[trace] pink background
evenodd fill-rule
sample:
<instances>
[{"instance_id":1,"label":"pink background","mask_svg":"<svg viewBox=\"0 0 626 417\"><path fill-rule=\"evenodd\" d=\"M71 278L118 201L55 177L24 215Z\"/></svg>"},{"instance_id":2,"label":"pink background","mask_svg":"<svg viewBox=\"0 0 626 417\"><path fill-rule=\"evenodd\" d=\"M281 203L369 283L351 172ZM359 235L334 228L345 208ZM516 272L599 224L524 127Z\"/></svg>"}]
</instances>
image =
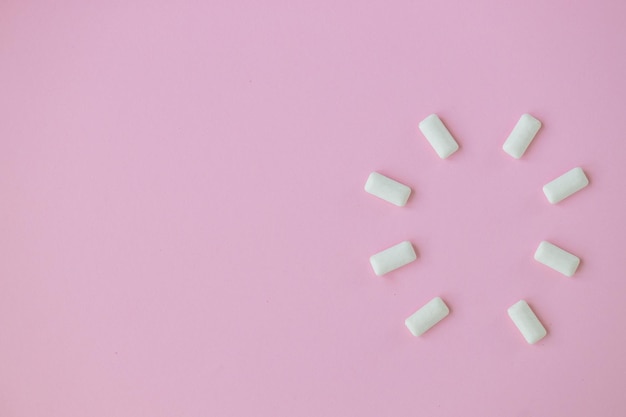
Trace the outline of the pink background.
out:
<instances>
[{"instance_id":1,"label":"pink background","mask_svg":"<svg viewBox=\"0 0 626 417\"><path fill-rule=\"evenodd\" d=\"M0 413L3 417L218 416L626 416L626 276L625 233L626 123L626 3L619 1L438 2L434 1L360 2L74 1L0 1ZM418 261L385 277L375 277L367 261L371 254L408 238L420 252ZM545 123L523 160L515 161L500 150L504 140L523 112L530 112ZM417 130L419 120L438 112L462 147L449 160L440 160ZM405 208L397 208L363 192L363 184L373 169L410 185L415 192ZM567 278L531 260L535 247L544 238L582 257L582 266L574 278ZM546 203L541 185L575 166L583 166L592 185L555 207ZM403 324L406 317L437 294L449 304L452 314L421 338L413 338ZM538 345L527 345L506 314L506 308L525 297L550 332Z\"/></svg>"}]
</instances>

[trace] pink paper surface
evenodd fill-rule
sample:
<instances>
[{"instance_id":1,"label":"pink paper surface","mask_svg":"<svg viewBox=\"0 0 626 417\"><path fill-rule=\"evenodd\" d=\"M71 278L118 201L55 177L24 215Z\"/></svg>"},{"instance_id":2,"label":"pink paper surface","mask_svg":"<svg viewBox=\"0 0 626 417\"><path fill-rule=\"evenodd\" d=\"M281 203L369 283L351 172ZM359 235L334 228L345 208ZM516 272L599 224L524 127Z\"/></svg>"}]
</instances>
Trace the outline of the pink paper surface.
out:
<instances>
[{"instance_id":1,"label":"pink paper surface","mask_svg":"<svg viewBox=\"0 0 626 417\"><path fill-rule=\"evenodd\" d=\"M626 212L626 3L619 1L321 2L137 1L2 1L0 5L0 409L1 417L220 416L562 416L626 416L626 242L624 217ZM417 261L384 277L375 277L368 262L369 255L408 239L420 253ZM459 142L460 151L441 161L416 128L420 119L437 112ZM522 160L513 160L500 148L521 114L529 112L545 124ZM540 187L576 165L587 171L591 186L555 206L548 204ZM532 260L539 241L548 240L583 258L575 277L569 279ZM374 169L413 188L407 207L395 207L364 192L364 182ZM526 298L548 330L547 338L528 346L505 312L517 300ZM403 320L436 295L450 306L451 314L419 339L410 335Z\"/></svg>"}]
</instances>

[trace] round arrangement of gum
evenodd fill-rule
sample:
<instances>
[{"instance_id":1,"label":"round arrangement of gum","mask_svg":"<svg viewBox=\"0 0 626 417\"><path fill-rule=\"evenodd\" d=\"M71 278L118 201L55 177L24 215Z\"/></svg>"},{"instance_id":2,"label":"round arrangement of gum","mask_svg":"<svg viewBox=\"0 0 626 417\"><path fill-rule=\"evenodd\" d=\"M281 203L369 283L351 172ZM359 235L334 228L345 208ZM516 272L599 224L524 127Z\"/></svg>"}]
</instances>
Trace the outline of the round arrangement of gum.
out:
<instances>
[{"instance_id":1,"label":"round arrangement of gum","mask_svg":"<svg viewBox=\"0 0 626 417\"><path fill-rule=\"evenodd\" d=\"M411 242L404 241L370 256L370 263L375 274L381 277L416 260L416 254ZM419 123L419 129L440 158L444 160L459 150L459 145L436 114L432 114ZM580 262L579 257L547 241L541 241L535 252L534 260L568 277L573 277ZM513 158L520 159L529 147L542 125L540 121L529 114L523 114L502 146L503 150ZM411 193L411 187L377 172L372 172L365 185L365 191L383 200L400 207L405 205ZM576 167L549 182L542 189L549 203L556 204L586 187L590 183L581 167ZM437 295L405 320L405 325L414 336L420 336L450 314L447 304ZM547 335L547 331L527 302L523 299L508 308L507 312L512 321L529 344L537 343Z\"/></svg>"}]
</instances>

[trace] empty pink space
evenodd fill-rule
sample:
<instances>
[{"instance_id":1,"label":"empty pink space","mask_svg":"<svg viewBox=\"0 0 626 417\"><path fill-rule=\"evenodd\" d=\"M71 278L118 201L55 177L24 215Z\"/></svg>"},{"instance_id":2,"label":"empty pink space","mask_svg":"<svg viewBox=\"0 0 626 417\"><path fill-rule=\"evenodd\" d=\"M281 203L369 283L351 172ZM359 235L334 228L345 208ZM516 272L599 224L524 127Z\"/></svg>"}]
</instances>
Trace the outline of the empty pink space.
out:
<instances>
[{"instance_id":1,"label":"empty pink space","mask_svg":"<svg viewBox=\"0 0 626 417\"><path fill-rule=\"evenodd\" d=\"M625 280L626 94L626 3L615 1L444 2L409 1L389 2L15 1L0 1L0 415L4 417L339 416L626 416L626 325ZM420 120L436 112L460 144L458 153L440 160L416 127ZM368 257L405 239L414 243L418 260L381 278L374 275ZM413 193L406 207L396 207L364 192L363 185L373 170L411 186ZM522 160L513 160L501 146L522 113L529 112L544 124ZM547 202L541 186L578 165L590 178L590 186L555 206ZM581 257L581 267L570 279L533 260L534 250L545 239ZM508 306L525 298L549 332L538 344L529 346L506 314ZM403 326L406 317L437 295L449 305L451 314L418 339Z\"/></svg>"}]
</instances>

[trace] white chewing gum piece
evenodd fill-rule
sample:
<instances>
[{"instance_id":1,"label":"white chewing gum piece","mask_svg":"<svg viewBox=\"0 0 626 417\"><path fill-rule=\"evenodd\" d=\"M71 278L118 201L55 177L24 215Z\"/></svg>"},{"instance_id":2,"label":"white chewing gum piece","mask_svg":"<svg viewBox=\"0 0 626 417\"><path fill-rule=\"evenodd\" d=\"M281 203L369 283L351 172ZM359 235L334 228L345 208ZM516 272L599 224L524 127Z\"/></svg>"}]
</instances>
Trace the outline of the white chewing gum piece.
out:
<instances>
[{"instance_id":1,"label":"white chewing gum piece","mask_svg":"<svg viewBox=\"0 0 626 417\"><path fill-rule=\"evenodd\" d=\"M581 167L576 167L550 182L543 187L543 191L546 197L551 204L555 204L570 196L586 187L589 183L588 179Z\"/></svg>"},{"instance_id":2,"label":"white chewing gum piece","mask_svg":"<svg viewBox=\"0 0 626 417\"><path fill-rule=\"evenodd\" d=\"M449 309L442 299L439 297L435 297L405 320L405 325L413 335L417 337L423 334L449 314Z\"/></svg>"},{"instance_id":3,"label":"white chewing gum piece","mask_svg":"<svg viewBox=\"0 0 626 417\"><path fill-rule=\"evenodd\" d=\"M515 126L503 145L503 150L508 154L514 158L517 159L521 158L526 151L528 147L541 127L542 125L540 121L529 114L523 114Z\"/></svg>"},{"instance_id":4,"label":"white chewing gum piece","mask_svg":"<svg viewBox=\"0 0 626 417\"><path fill-rule=\"evenodd\" d=\"M508 315L517 327L525 339L529 344L534 344L546 336L547 332L546 330L525 300L521 300L508 309Z\"/></svg>"},{"instance_id":5,"label":"white chewing gum piece","mask_svg":"<svg viewBox=\"0 0 626 417\"><path fill-rule=\"evenodd\" d=\"M539 245L534 255L535 260L569 277L572 277L576 271L580 263L580 259L576 256L546 241L542 241Z\"/></svg>"},{"instance_id":6,"label":"white chewing gum piece","mask_svg":"<svg viewBox=\"0 0 626 417\"><path fill-rule=\"evenodd\" d=\"M459 149L459 145L453 137L440 119L436 114L431 114L419 123L419 129L434 149L440 158L444 159L447 158Z\"/></svg>"},{"instance_id":7,"label":"white chewing gum piece","mask_svg":"<svg viewBox=\"0 0 626 417\"><path fill-rule=\"evenodd\" d=\"M397 206L405 206L411 193L411 189L407 186L383 175L373 171L369 176L364 187L365 191L373 195Z\"/></svg>"},{"instance_id":8,"label":"white chewing gum piece","mask_svg":"<svg viewBox=\"0 0 626 417\"><path fill-rule=\"evenodd\" d=\"M370 263L376 275L380 276L406 265L416 260L416 254L412 245L409 241L404 241L380 252L370 257Z\"/></svg>"}]
</instances>

